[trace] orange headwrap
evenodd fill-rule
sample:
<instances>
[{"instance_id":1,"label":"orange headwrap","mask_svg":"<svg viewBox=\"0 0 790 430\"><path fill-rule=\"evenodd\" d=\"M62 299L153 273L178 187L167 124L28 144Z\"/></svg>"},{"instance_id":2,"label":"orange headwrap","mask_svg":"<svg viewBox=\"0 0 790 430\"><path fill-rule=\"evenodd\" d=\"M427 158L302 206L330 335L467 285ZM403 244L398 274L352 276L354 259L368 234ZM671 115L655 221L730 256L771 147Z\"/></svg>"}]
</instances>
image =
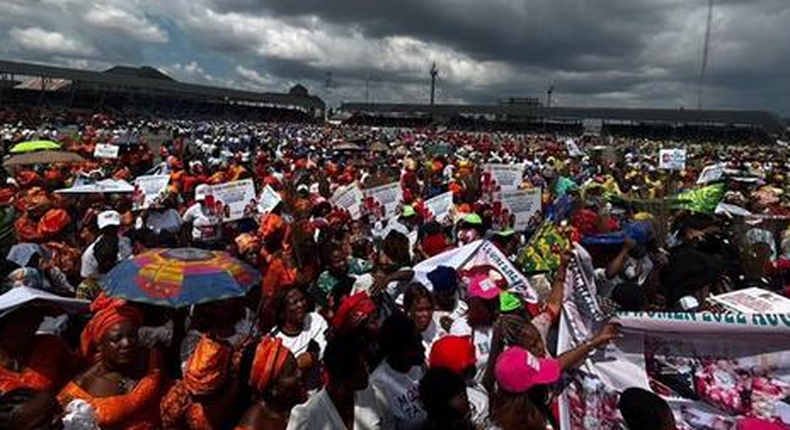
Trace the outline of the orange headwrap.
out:
<instances>
[{"instance_id":1,"label":"orange headwrap","mask_svg":"<svg viewBox=\"0 0 790 430\"><path fill-rule=\"evenodd\" d=\"M250 373L249 383L252 389L259 394L265 392L276 379L281 375L288 357L292 353L283 344L281 339L271 336L267 336L261 340L256 349Z\"/></svg>"},{"instance_id":2,"label":"orange headwrap","mask_svg":"<svg viewBox=\"0 0 790 430\"><path fill-rule=\"evenodd\" d=\"M106 334L112 328L117 324L124 322L129 322L135 326L139 327L142 323L143 319L139 311L129 305L124 300L109 298L103 293L93 301L91 305L91 310L94 314L93 318L87 323L81 334L81 352L84 357L90 360L95 358L97 345Z\"/></svg>"},{"instance_id":3,"label":"orange headwrap","mask_svg":"<svg viewBox=\"0 0 790 430\"><path fill-rule=\"evenodd\" d=\"M64 228L71 223L72 219L66 210L62 209L50 209L40 218L37 228L39 236L45 237L59 233Z\"/></svg>"},{"instance_id":4,"label":"orange headwrap","mask_svg":"<svg viewBox=\"0 0 790 430\"><path fill-rule=\"evenodd\" d=\"M259 233L264 239L264 240L270 237L277 232L285 228L285 223L282 217L277 214L271 213L266 216L261 225L259 229Z\"/></svg>"},{"instance_id":5,"label":"orange headwrap","mask_svg":"<svg viewBox=\"0 0 790 430\"><path fill-rule=\"evenodd\" d=\"M220 388L224 383L228 375L230 361L232 357L232 349L228 343L214 340L204 335L198 342L193 352L188 361L186 370L183 381L187 389L194 395L202 395L209 394Z\"/></svg>"}]
</instances>

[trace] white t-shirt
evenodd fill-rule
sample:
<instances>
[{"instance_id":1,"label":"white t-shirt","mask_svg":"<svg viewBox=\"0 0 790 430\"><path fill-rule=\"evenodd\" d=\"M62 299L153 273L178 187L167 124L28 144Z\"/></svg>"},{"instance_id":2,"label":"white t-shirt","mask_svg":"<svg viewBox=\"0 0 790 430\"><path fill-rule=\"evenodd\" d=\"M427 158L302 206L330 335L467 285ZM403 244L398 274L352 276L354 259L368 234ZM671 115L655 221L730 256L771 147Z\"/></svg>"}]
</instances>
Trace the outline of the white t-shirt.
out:
<instances>
[{"instance_id":1,"label":"white t-shirt","mask_svg":"<svg viewBox=\"0 0 790 430\"><path fill-rule=\"evenodd\" d=\"M474 424L478 425L480 428L484 428L488 421L489 407L489 396L485 389L480 384L476 383L473 385L467 387L466 391L471 411L471 418Z\"/></svg>"},{"instance_id":2,"label":"white t-shirt","mask_svg":"<svg viewBox=\"0 0 790 430\"><path fill-rule=\"evenodd\" d=\"M328 323L319 313L315 312L306 315L305 320L304 327L301 333L296 336L289 336L275 328L272 333L283 341L283 345L287 347L296 357L307 351L310 341L314 339L320 348L319 359L320 359L326 346L326 333L328 329Z\"/></svg>"},{"instance_id":3,"label":"white t-shirt","mask_svg":"<svg viewBox=\"0 0 790 430\"><path fill-rule=\"evenodd\" d=\"M370 383L366 389L355 393L354 418L354 429L347 429L343 421L325 389L321 389L306 402L293 408L287 426L287 430L394 430L395 426L392 416L382 396Z\"/></svg>"},{"instance_id":4,"label":"white t-shirt","mask_svg":"<svg viewBox=\"0 0 790 430\"><path fill-rule=\"evenodd\" d=\"M421 333L423 346L425 349L426 358L429 356L432 346L436 341L445 335L442 330L435 318L434 318L426 329Z\"/></svg>"},{"instance_id":5,"label":"white t-shirt","mask_svg":"<svg viewBox=\"0 0 790 430\"><path fill-rule=\"evenodd\" d=\"M81 267L80 274L82 278L96 277L100 275L98 262L95 257L94 248L99 239L97 239L84 251L81 257ZM132 255L132 247L130 239L121 235L119 238L118 255L118 261L124 260Z\"/></svg>"},{"instance_id":6,"label":"white t-shirt","mask_svg":"<svg viewBox=\"0 0 790 430\"><path fill-rule=\"evenodd\" d=\"M394 370L385 359L370 376L370 382L383 394L395 420L396 428L400 430L411 430L419 428L428 416L422 408L419 398L419 383L425 372L424 366L413 366L406 374Z\"/></svg>"},{"instance_id":7,"label":"white t-shirt","mask_svg":"<svg viewBox=\"0 0 790 430\"><path fill-rule=\"evenodd\" d=\"M163 210L153 210L148 213L146 221L146 226L157 234L163 232L178 233L181 227L182 221L178 213L175 209L167 209Z\"/></svg>"},{"instance_id":8,"label":"white t-shirt","mask_svg":"<svg viewBox=\"0 0 790 430\"><path fill-rule=\"evenodd\" d=\"M188 224L192 224L192 231L191 235L193 240L212 241L219 239L219 232L220 220L218 216L212 214L199 203L195 203L187 209L182 218L184 223Z\"/></svg>"},{"instance_id":9,"label":"white t-shirt","mask_svg":"<svg viewBox=\"0 0 790 430\"><path fill-rule=\"evenodd\" d=\"M446 336L444 335L450 334L449 330L445 330L441 324L441 320L445 317L449 318L453 323L457 320L461 319L465 319L466 314L468 309L468 305L464 301L458 300L456 303L456 307L450 312L438 310L434 310L433 317L435 323L436 323L441 336Z\"/></svg>"},{"instance_id":10,"label":"white t-shirt","mask_svg":"<svg viewBox=\"0 0 790 430\"><path fill-rule=\"evenodd\" d=\"M477 328L473 331L464 317L455 321L451 328L450 334L457 336L472 336L474 331L473 342L475 347L476 361L476 369L477 371L475 379L478 382L482 382L486 369L490 352L493 328L489 327Z\"/></svg>"}]
</instances>

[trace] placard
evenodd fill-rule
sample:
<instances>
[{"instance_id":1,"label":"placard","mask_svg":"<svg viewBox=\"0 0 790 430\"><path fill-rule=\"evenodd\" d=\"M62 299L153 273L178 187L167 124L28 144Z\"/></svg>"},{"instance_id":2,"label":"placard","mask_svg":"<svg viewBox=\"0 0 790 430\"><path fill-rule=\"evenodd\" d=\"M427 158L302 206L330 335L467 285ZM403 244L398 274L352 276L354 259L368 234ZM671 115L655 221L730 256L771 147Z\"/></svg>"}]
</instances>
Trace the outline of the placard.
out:
<instances>
[{"instance_id":1,"label":"placard","mask_svg":"<svg viewBox=\"0 0 790 430\"><path fill-rule=\"evenodd\" d=\"M245 180L236 181L210 186L209 191L215 203L217 212L221 214L224 222L231 222L251 216L255 211L255 205L250 211L249 207L255 204L256 196L254 185L252 179L243 179Z\"/></svg>"},{"instance_id":2,"label":"placard","mask_svg":"<svg viewBox=\"0 0 790 430\"><path fill-rule=\"evenodd\" d=\"M331 201L333 205L341 209L348 211L353 219L356 220L360 218L362 205L364 196L362 191L357 184L351 185L339 188L332 196Z\"/></svg>"},{"instance_id":3,"label":"placard","mask_svg":"<svg viewBox=\"0 0 790 430\"><path fill-rule=\"evenodd\" d=\"M685 169L687 152L686 149L679 149L662 149L659 153L659 168L666 170L681 170Z\"/></svg>"},{"instance_id":4,"label":"placard","mask_svg":"<svg viewBox=\"0 0 790 430\"><path fill-rule=\"evenodd\" d=\"M453 206L453 192L446 192L425 201L425 206L433 216L435 221L442 223L446 221L450 213L450 211Z\"/></svg>"},{"instance_id":5,"label":"placard","mask_svg":"<svg viewBox=\"0 0 790 430\"><path fill-rule=\"evenodd\" d=\"M120 147L116 145L108 144L96 144L93 155L96 158L113 159L117 159L119 154Z\"/></svg>"},{"instance_id":6,"label":"placard","mask_svg":"<svg viewBox=\"0 0 790 430\"><path fill-rule=\"evenodd\" d=\"M488 174L498 187L503 190L506 189L518 188L523 182L523 175L525 167L523 164L483 164L483 172Z\"/></svg>"},{"instance_id":7,"label":"placard","mask_svg":"<svg viewBox=\"0 0 790 430\"><path fill-rule=\"evenodd\" d=\"M510 217L507 224L517 231L525 230L529 225L532 218L541 211L542 197L542 189L538 188L532 188L530 189L520 189L504 190L496 194L495 199L502 203L502 213Z\"/></svg>"},{"instance_id":8,"label":"placard","mask_svg":"<svg viewBox=\"0 0 790 430\"><path fill-rule=\"evenodd\" d=\"M757 287L753 287L710 297L711 300L722 305L731 311L740 313L751 314L761 313L780 314L790 314L790 299L784 297L775 293Z\"/></svg>"},{"instance_id":9,"label":"placard","mask_svg":"<svg viewBox=\"0 0 790 430\"><path fill-rule=\"evenodd\" d=\"M726 164L722 163L712 165L706 166L700 174L700 175L696 183L701 185L720 180L723 176Z\"/></svg>"},{"instance_id":10,"label":"placard","mask_svg":"<svg viewBox=\"0 0 790 430\"><path fill-rule=\"evenodd\" d=\"M270 185L266 185L261 193L258 203L258 212L265 214L270 212L283 200L280 196Z\"/></svg>"},{"instance_id":11,"label":"placard","mask_svg":"<svg viewBox=\"0 0 790 430\"><path fill-rule=\"evenodd\" d=\"M380 219L387 219L395 215L398 205L401 203L403 194L401 185L398 181L388 184L367 189L363 191L366 209Z\"/></svg>"},{"instance_id":12,"label":"placard","mask_svg":"<svg viewBox=\"0 0 790 430\"><path fill-rule=\"evenodd\" d=\"M147 209L161 199L166 193L170 179L170 175L145 175L137 177L134 181L133 202L133 210Z\"/></svg>"}]
</instances>

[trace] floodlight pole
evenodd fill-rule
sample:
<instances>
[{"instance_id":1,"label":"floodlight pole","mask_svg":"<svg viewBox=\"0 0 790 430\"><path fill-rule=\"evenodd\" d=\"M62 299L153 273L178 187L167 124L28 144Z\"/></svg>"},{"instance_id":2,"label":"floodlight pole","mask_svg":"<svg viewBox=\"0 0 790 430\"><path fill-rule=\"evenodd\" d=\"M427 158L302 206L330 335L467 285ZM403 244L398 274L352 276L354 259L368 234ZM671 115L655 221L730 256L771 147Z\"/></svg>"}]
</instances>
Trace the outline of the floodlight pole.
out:
<instances>
[{"instance_id":1,"label":"floodlight pole","mask_svg":"<svg viewBox=\"0 0 790 430\"><path fill-rule=\"evenodd\" d=\"M714 0L709 0L708 7L703 49L702 56L702 61L698 85L697 103L697 107L700 111L703 106L703 91L708 60L710 39Z\"/></svg>"}]
</instances>

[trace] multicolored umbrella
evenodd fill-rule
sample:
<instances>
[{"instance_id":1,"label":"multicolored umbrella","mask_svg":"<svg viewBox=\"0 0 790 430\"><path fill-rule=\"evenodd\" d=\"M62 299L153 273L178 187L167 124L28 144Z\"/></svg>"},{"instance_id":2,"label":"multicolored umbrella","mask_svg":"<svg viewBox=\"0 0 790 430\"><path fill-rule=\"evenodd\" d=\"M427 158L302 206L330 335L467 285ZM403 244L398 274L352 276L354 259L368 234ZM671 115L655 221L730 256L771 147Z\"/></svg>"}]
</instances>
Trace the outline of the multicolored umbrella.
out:
<instances>
[{"instance_id":1,"label":"multicolored umbrella","mask_svg":"<svg viewBox=\"0 0 790 430\"><path fill-rule=\"evenodd\" d=\"M244 296L255 285L260 282L260 273L249 265L231 256L225 252L204 250L193 248L175 248L150 250L120 263L105 276L101 283L107 295L132 301L176 308L225 299Z\"/></svg>"},{"instance_id":2,"label":"multicolored umbrella","mask_svg":"<svg viewBox=\"0 0 790 430\"><path fill-rule=\"evenodd\" d=\"M34 141L30 141L24 142L17 144L10 149L10 153L23 153L42 150L57 150L61 148L61 145L55 142L47 140L36 140Z\"/></svg>"}]
</instances>

